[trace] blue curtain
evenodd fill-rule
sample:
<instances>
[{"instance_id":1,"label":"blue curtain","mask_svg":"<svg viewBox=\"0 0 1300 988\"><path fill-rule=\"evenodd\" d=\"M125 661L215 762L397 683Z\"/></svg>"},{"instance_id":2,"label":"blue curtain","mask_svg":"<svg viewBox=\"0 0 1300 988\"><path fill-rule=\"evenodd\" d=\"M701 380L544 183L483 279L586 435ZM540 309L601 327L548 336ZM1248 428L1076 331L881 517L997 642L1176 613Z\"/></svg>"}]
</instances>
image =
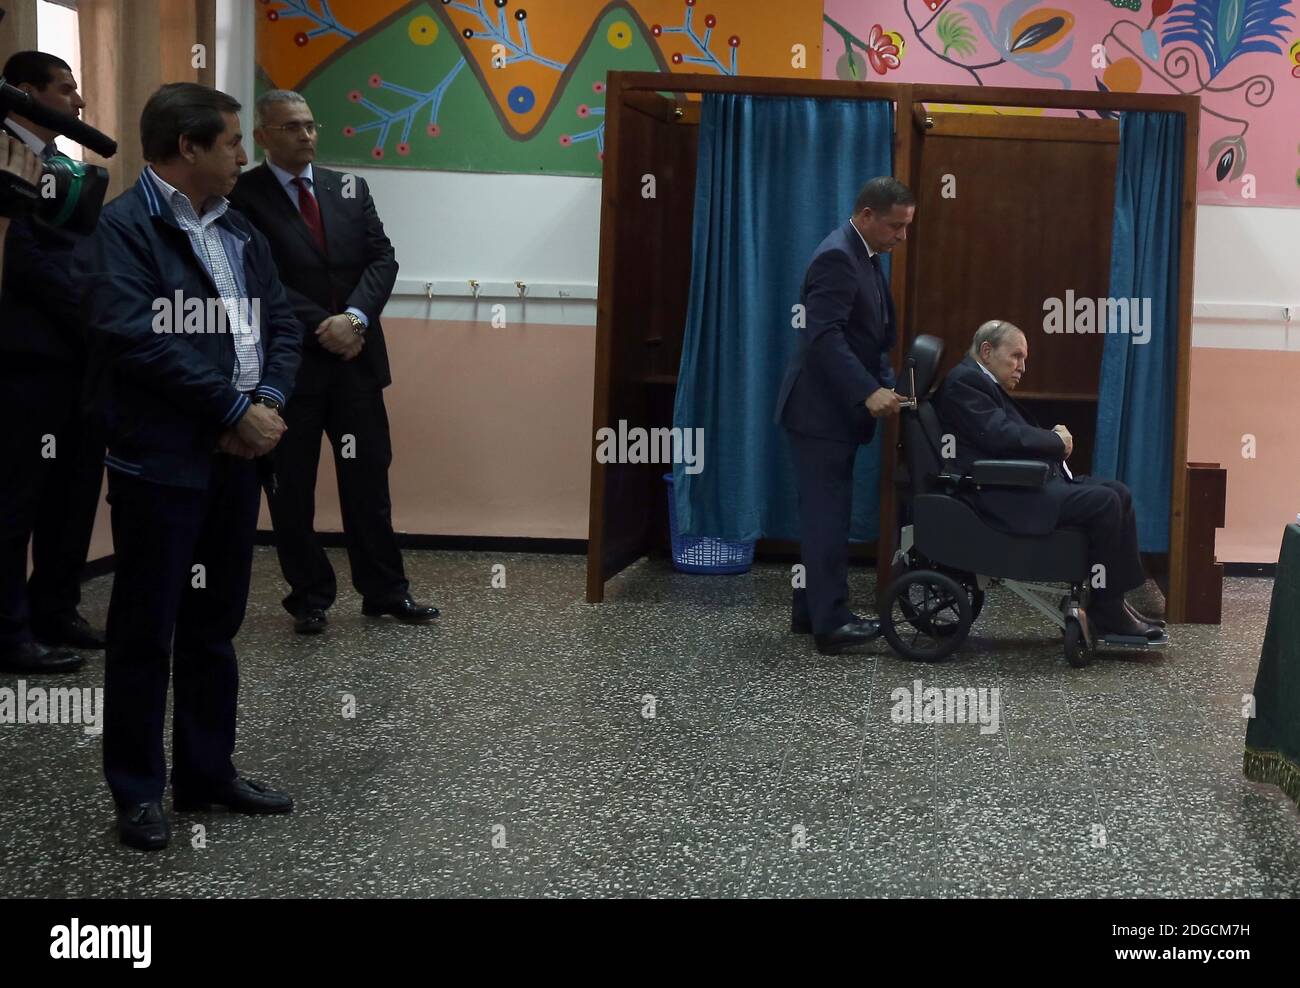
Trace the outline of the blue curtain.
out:
<instances>
[{"instance_id":1,"label":"blue curtain","mask_svg":"<svg viewBox=\"0 0 1300 988\"><path fill-rule=\"evenodd\" d=\"M1104 339L1093 469L1096 476L1121 480L1131 489L1137 514L1140 549L1149 552L1168 552L1178 334L1180 223L1184 159L1184 119L1180 114L1141 111L1122 113L1112 243L1110 297L1130 300L1128 313L1111 307ZM1142 318L1149 299L1149 321Z\"/></svg>"},{"instance_id":2,"label":"blue curtain","mask_svg":"<svg viewBox=\"0 0 1300 988\"><path fill-rule=\"evenodd\" d=\"M859 189L871 177L892 174L893 110L891 102L705 94L701 115L688 313L674 412L674 427L704 429L703 471L689 475L681 464L673 466L677 516L681 533L746 541L762 537L798 539L799 531L793 466L783 428L772 423L776 394L799 335L792 322L806 268L814 249L831 230L847 221ZM879 432L856 462L851 537L862 541L877 538L879 519Z\"/></svg>"}]
</instances>

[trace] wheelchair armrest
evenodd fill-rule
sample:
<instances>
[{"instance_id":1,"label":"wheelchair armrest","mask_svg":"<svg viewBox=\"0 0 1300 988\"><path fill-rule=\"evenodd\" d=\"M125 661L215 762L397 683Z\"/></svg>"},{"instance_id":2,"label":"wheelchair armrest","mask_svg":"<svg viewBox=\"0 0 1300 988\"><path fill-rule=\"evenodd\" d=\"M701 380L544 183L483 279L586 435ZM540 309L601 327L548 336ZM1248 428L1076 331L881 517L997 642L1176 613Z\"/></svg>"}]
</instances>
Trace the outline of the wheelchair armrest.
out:
<instances>
[{"instance_id":1,"label":"wheelchair armrest","mask_svg":"<svg viewBox=\"0 0 1300 988\"><path fill-rule=\"evenodd\" d=\"M1025 488L1041 488L1048 478L1050 467L1046 462L1035 460L982 460L973 462L971 476L978 486L1016 487Z\"/></svg>"},{"instance_id":2,"label":"wheelchair armrest","mask_svg":"<svg viewBox=\"0 0 1300 988\"><path fill-rule=\"evenodd\" d=\"M934 477L935 485L941 489L945 494L952 495L962 491L972 489L975 485L970 477L945 470Z\"/></svg>"}]
</instances>

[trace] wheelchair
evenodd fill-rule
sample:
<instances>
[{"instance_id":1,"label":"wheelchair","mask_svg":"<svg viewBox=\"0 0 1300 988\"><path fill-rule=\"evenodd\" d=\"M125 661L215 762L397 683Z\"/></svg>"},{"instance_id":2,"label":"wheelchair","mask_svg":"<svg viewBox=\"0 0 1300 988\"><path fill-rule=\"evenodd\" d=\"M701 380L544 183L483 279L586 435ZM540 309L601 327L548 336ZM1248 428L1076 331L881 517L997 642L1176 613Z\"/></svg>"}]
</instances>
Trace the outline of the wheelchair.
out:
<instances>
[{"instance_id":1,"label":"wheelchair","mask_svg":"<svg viewBox=\"0 0 1300 988\"><path fill-rule=\"evenodd\" d=\"M943 457L944 432L930 399L937 385L944 343L934 336L918 335L908 353L898 394L904 398L900 419L900 440L905 463L899 485L903 503L910 506L910 524L903 526L891 569L891 580L880 600L881 630L893 650L905 659L940 662L960 647L980 613L988 586L1000 583L1055 623L1064 633L1064 657L1073 668L1087 667L1099 645L1145 650L1168 644L1168 634L1153 642L1144 638L1096 635L1089 626L1087 610L1090 571L1084 532L1064 527L1044 536L1010 535L994 529L958 494L991 486L1041 488L1049 476L1049 464L1036 460L985 460L974 462L970 475L955 474L955 465Z\"/></svg>"}]
</instances>

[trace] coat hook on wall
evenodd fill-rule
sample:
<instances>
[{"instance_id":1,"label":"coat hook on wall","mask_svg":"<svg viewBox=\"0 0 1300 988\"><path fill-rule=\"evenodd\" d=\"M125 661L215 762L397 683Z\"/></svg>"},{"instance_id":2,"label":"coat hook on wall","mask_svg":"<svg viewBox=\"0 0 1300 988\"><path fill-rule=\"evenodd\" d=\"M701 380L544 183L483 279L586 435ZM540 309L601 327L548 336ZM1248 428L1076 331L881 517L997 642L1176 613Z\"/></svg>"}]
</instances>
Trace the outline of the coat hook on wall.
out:
<instances>
[{"instance_id":1,"label":"coat hook on wall","mask_svg":"<svg viewBox=\"0 0 1300 988\"><path fill-rule=\"evenodd\" d=\"M515 283L519 298L523 298L527 295L528 287L523 281L518 281Z\"/></svg>"},{"instance_id":2,"label":"coat hook on wall","mask_svg":"<svg viewBox=\"0 0 1300 988\"><path fill-rule=\"evenodd\" d=\"M471 279L468 282L474 298L478 299L480 292L480 284L477 280Z\"/></svg>"},{"instance_id":3,"label":"coat hook on wall","mask_svg":"<svg viewBox=\"0 0 1300 988\"><path fill-rule=\"evenodd\" d=\"M426 282L424 286L426 294L426 298L431 301L433 298L433 287L434 287L432 282Z\"/></svg>"}]
</instances>

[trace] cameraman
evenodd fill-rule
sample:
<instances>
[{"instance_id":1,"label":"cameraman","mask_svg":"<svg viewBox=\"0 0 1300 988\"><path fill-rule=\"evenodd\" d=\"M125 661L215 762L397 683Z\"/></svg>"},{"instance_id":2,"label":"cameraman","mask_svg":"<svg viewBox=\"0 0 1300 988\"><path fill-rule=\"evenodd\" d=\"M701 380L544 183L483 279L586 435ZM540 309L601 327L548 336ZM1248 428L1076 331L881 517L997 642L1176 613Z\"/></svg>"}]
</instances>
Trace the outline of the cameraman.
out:
<instances>
[{"instance_id":1,"label":"cameraman","mask_svg":"<svg viewBox=\"0 0 1300 988\"><path fill-rule=\"evenodd\" d=\"M11 219L6 237L3 280L0 286L0 422L0 458L7 475L0 491L0 671L27 673L71 672L81 667L84 657L66 648L103 649L104 637L78 614L81 576L89 546L102 480L103 442L82 412L86 349L70 261L79 237L27 216ZM12 55L3 67L4 80L53 110L77 116L85 105L68 64L53 55L29 50ZM12 112L4 121L4 130L45 160L57 155L54 132ZM29 539L32 545L33 567L30 581L26 570Z\"/></svg>"}]
</instances>

